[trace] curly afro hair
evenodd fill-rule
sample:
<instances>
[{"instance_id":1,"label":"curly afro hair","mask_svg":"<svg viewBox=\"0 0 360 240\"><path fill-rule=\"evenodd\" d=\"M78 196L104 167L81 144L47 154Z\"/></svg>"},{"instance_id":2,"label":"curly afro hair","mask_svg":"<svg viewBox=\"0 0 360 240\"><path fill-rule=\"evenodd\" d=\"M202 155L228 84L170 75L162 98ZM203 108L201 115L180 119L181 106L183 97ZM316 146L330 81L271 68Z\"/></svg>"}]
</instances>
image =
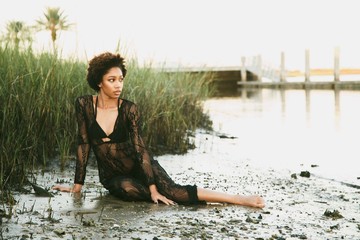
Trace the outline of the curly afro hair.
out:
<instances>
[{"instance_id":1,"label":"curly afro hair","mask_svg":"<svg viewBox=\"0 0 360 240\"><path fill-rule=\"evenodd\" d=\"M87 78L86 76L87 81L91 88L98 92L100 89L98 85L101 83L103 77L111 68L115 67L119 67L121 70L124 78L125 78L127 71L125 64L125 59L118 54L114 54L109 52L106 52L96 56L92 59L90 60L89 65L87 71Z\"/></svg>"}]
</instances>

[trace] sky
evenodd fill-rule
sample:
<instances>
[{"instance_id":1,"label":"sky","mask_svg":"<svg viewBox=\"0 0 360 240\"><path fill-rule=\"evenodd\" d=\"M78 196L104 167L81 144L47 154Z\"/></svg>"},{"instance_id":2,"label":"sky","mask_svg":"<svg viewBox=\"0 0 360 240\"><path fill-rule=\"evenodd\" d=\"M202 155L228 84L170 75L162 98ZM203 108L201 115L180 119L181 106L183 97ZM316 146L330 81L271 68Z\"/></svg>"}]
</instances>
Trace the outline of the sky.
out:
<instances>
[{"instance_id":1,"label":"sky","mask_svg":"<svg viewBox=\"0 0 360 240\"><path fill-rule=\"evenodd\" d=\"M360 17L357 0L150 0L104 0L100 1L82 0L0 0L0 32L4 33L6 24L10 20L23 21L30 25L35 24L35 20L40 18L47 7L59 7L67 17L68 21L75 24L72 30L60 33L58 44L64 55L74 55L81 58L90 59L95 55L105 51L115 51L120 40L122 52L128 56L136 57L140 63L165 64L169 66L241 66L241 57L261 56L263 64L277 69L280 65L280 56L284 51L286 68L292 70L298 69L303 70L305 65L305 52L307 48L310 52L310 68L332 68L334 64L334 48L340 48L340 68L360 68ZM39 49L49 49L51 41L49 32L40 32L35 34L35 47Z\"/></svg>"}]
</instances>

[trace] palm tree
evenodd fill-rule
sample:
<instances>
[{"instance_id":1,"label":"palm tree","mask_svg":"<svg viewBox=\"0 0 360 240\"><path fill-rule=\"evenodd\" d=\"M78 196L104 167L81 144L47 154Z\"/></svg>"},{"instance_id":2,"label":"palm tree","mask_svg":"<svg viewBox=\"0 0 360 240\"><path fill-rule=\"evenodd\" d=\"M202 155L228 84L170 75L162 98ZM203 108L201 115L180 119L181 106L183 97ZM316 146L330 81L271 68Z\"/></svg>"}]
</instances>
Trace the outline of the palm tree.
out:
<instances>
[{"instance_id":1,"label":"palm tree","mask_svg":"<svg viewBox=\"0 0 360 240\"><path fill-rule=\"evenodd\" d=\"M69 30L73 24L68 23L67 20L67 16L63 16L63 11L60 11L60 8L52 8L48 7L44 13L44 19L41 19L37 20L37 24L39 28L39 31L43 30L50 31L51 35L52 43L55 54L56 48L57 32L61 30Z\"/></svg>"},{"instance_id":2,"label":"palm tree","mask_svg":"<svg viewBox=\"0 0 360 240\"><path fill-rule=\"evenodd\" d=\"M5 41L9 42L14 44L15 48L19 47L20 42L32 42L32 36L31 27L27 26L24 22L20 21L9 21L6 25L6 30L7 32L5 37Z\"/></svg>"}]
</instances>

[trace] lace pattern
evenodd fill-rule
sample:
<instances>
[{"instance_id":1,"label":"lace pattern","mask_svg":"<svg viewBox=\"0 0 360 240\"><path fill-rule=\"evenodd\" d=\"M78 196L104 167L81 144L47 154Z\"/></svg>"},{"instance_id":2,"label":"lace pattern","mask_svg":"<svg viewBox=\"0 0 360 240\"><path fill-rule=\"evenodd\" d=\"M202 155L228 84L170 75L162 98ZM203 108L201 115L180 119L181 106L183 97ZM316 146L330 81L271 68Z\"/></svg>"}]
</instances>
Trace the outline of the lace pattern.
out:
<instances>
[{"instance_id":1,"label":"lace pattern","mask_svg":"<svg viewBox=\"0 0 360 240\"><path fill-rule=\"evenodd\" d=\"M175 183L157 161L153 159L146 149L144 142L141 136L140 127L141 117L137 105L130 101L122 99L121 108L119 108L119 115L115 128L119 128L118 136L112 141L105 142L91 130L96 121L94 110L93 96L89 95L77 98L75 102L76 117L78 124L78 145L75 177L74 182L80 184L84 184L86 172L86 167L88 162L90 149L93 149L97 162L100 181L104 187L108 189L110 193L121 198L121 199L134 201L139 200L151 200L149 189L149 185L156 184L159 192L165 196L179 203L194 203L198 202L196 186L184 185L180 185Z\"/></svg>"}]
</instances>

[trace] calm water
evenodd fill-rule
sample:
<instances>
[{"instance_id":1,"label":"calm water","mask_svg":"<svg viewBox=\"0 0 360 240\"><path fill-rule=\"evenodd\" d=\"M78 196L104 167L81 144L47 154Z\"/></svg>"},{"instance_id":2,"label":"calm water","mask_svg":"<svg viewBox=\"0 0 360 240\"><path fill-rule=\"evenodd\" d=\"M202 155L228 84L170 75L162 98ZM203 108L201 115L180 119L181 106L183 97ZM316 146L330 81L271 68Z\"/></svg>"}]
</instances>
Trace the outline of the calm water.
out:
<instances>
[{"instance_id":1,"label":"calm water","mask_svg":"<svg viewBox=\"0 0 360 240\"><path fill-rule=\"evenodd\" d=\"M205 108L209 113L214 123L215 130L238 138L234 140L237 147L234 153L251 160L253 164L280 170L288 169L292 171L302 171L306 170L323 177L360 185L360 152L359 148L360 136L360 110L359 106L360 98L360 91L304 90L274 90L264 89L252 91L246 90L233 92L231 97L220 97L211 99L205 102Z\"/></svg>"}]
</instances>

